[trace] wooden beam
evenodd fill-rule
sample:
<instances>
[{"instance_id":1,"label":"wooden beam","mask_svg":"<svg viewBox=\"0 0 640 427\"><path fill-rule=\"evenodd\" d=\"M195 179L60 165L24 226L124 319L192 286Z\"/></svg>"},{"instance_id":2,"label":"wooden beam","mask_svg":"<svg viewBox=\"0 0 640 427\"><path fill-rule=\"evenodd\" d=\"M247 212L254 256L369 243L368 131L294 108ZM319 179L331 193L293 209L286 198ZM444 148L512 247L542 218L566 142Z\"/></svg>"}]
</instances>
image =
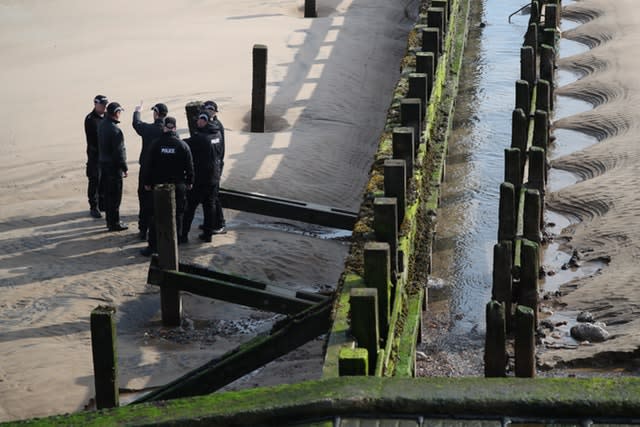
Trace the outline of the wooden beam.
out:
<instances>
[{"instance_id":1,"label":"wooden beam","mask_svg":"<svg viewBox=\"0 0 640 427\"><path fill-rule=\"evenodd\" d=\"M218 358L213 360L167 385L144 396L132 403L138 403L165 400L209 394L300 346L305 343L328 331L331 321L332 300L328 300L306 310L277 325L277 329L268 336L260 336Z\"/></svg>"}]
</instances>

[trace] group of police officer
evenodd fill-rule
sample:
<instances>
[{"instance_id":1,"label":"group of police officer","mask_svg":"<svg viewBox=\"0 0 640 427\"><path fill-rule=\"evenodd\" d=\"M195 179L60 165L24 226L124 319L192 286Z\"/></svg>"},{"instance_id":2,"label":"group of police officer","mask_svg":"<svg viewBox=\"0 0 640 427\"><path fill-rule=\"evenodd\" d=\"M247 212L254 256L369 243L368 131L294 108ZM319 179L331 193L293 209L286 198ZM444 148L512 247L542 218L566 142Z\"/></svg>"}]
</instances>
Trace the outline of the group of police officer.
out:
<instances>
[{"instance_id":1,"label":"group of police officer","mask_svg":"<svg viewBox=\"0 0 640 427\"><path fill-rule=\"evenodd\" d=\"M138 184L139 214L138 223L140 240L148 240L148 246L140 251L143 255L148 256L157 251L153 215L153 186L161 184L175 184L176 222L179 244L187 243L190 229L197 207L202 203L204 218L199 239L205 242L211 242L213 234L225 233L225 221L218 196L220 181L224 165L225 143L224 127L217 117L218 107L214 101L206 101L197 118L195 134L183 141L176 135L176 119L167 115L169 110L165 104L159 103L152 106L154 123L146 123L141 120L142 101L134 110L132 126L142 138L142 145L139 159L140 169ZM85 129L87 144L87 157L86 174L88 178L88 198L91 217L102 218L100 211L105 212L108 231L122 231L129 227L120 221L119 209L122 197L123 180L128 174L124 136L119 126L121 114L124 110L118 102L109 102L105 95L97 95L94 99L94 108L85 118Z\"/></svg>"}]
</instances>

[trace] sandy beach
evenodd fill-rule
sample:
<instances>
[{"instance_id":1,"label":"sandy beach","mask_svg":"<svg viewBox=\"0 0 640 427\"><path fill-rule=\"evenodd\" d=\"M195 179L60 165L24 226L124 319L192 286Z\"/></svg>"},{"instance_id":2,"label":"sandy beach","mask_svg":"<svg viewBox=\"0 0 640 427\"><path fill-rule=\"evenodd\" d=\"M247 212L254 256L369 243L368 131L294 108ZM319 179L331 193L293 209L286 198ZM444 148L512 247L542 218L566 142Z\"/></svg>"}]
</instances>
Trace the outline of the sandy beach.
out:
<instances>
[{"instance_id":1,"label":"sandy beach","mask_svg":"<svg viewBox=\"0 0 640 427\"><path fill-rule=\"evenodd\" d=\"M158 290L145 284L149 260L137 254L145 244L136 239L138 158L141 142L131 127L131 115L137 102L144 100L143 120L152 121L150 106L163 101L177 118L180 135L187 136L184 104L196 100L216 99L226 131L227 147L223 188L265 193L357 211L396 80L408 33L417 15L418 1L334 0L319 2L317 19L303 19L303 1L178 1L157 6L156 2L115 0L98 6L77 0L34 1L0 0L0 51L5 59L0 70L0 112L4 125L0 147L0 421L71 412L83 409L94 395L88 314L100 303L117 307L120 388L140 391L164 384L266 330L280 316L186 295L184 299L185 325L176 331L161 327ZM349 243L312 226L238 212L227 212L228 233L208 245L191 243L181 248L181 260L291 288L315 291L334 289L342 270ZM125 106L122 122L130 169L125 185L121 214L131 228L124 233L106 233L105 221L89 218L86 197L84 117L91 109L94 95L101 93ZM322 341L317 339L235 384L231 388L299 381L320 376ZM256 43L268 45L267 133L248 133L251 93L251 48Z\"/></svg>"},{"instance_id":2,"label":"sandy beach","mask_svg":"<svg viewBox=\"0 0 640 427\"><path fill-rule=\"evenodd\" d=\"M575 82L559 88L556 94L581 99L594 104L592 110L555 121L554 127L574 130L594 136L597 142L591 146L554 160L552 167L575 173L580 179L579 183L547 195L547 208L572 217L576 223L564 229L557 239L569 252L577 251L581 265L597 259L608 264L595 276L578 278L561 287L562 296L556 313L572 319L581 311L588 311L594 314L596 320L604 322L611 336L604 343L587 343L575 349L548 350L541 355L541 362L549 366L561 363L579 367L611 366L616 367L637 367L637 357L640 346L640 291L636 283L640 268L637 257L640 252L640 195L638 188L640 177L638 173L640 116L637 106L640 99L640 84L636 76L640 63L638 48L640 16L636 2L629 0L586 0L569 4L564 8L563 17L582 23L575 28L563 33L563 37L587 44L591 49L584 53L560 59L559 68L576 72L581 77Z\"/></svg>"}]
</instances>

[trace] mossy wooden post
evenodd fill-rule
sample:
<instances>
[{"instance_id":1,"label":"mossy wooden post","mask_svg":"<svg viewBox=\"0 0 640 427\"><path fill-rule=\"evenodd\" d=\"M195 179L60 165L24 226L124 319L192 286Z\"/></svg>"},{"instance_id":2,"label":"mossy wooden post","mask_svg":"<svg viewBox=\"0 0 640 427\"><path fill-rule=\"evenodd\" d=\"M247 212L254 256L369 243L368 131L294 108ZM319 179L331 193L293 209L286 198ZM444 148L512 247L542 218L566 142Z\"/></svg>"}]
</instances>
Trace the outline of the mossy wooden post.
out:
<instances>
[{"instance_id":1,"label":"mossy wooden post","mask_svg":"<svg viewBox=\"0 0 640 427\"><path fill-rule=\"evenodd\" d=\"M266 88L267 62L267 55L268 53L267 46L259 44L255 44L252 51L253 63L252 94L251 119L251 132L257 132L261 133L265 131Z\"/></svg>"},{"instance_id":2,"label":"mossy wooden post","mask_svg":"<svg viewBox=\"0 0 640 427\"><path fill-rule=\"evenodd\" d=\"M389 159L384 161L384 197L396 198L397 204L398 229L399 229L405 217L406 205L406 181L405 164L404 160Z\"/></svg>"},{"instance_id":3,"label":"mossy wooden post","mask_svg":"<svg viewBox=\"0 0 640 427\"><path fill-rule=\"evenodd\" d=\"M526 153L527 143L529 122L524 110L520 109L514 109L512 113L512 132L511 147L519 149L521 153ZM521 169L524 165L524 158L522 158Z\"/></svg>"},{"instance_id":4,"label":"mossy wooden post","mask_svg":"<svg viewBox=\"0 0 640 427\"><path fill-rule=\"evenodd\" d=\"M505 182L511 183L516 189L520 187L522 183L522 167L521 152L519 148L506 148L505 151L505 171L504 178Z\"/></svg>"},{"instance_id":5,"label":"mossy wooden post","mask_svg":"<svg viewBox=\"0 0 640 427\"><path fill-rule=\"evenodd\" d=\"M176 213L175 190L175 186L172 184L157 185L154 189L154 217L156 229L158 256L158 265L161 269L177 271L179 260L178 254L175 211ZM162 286L160 291L162 318L163 325L168 326L179 326L181 322L182 307L180 294L178 288L172 287Z\"/></svg>"},{"instance_id":6,"label":"mossy wooden post","mask_svg":"<svg viewBox=\"0 0 640 427\"><path fill-rule=\"evenodd\" d=\"M314 0L305 0L304 5L304 17L307 18L316 18L317 16L316 1Z\"/></svg>"},{"instance_id":7,"label":"mossy wooden post","mask_svg":"<svg viewBox=\"0 0 640 427\"><path fill-rule=\"evenodd\" d=\"M521 49L521 80L526 80L529 84L531 88L535 82L536 78L536 58L534 48L530 46L523 46Z\"/></svg>"},{"instance_id":8,"label":"mossy wooden post","mask_svg":"<svg viewBox=\"0 0 640 427\"><path fill-rule=\"evenodd\" d=\"M507 363L506 342L505 309L504 303L492 300L486 305L486 333L485 342L484 369L485 377L506 377L506 361Z\"/></svg>"},{"instance_id":9,"label":"mossy wooden post","mask_svg":"<svg viewBox=\"0 0 640 427\"><path fill-rule=\"evenodd\" d=\"M397 127L393 129L392 140L392 155L394 159L404 160L405 164L405 178L407 182L412 178L414 171L414 131L413 127Z\"/></svg>"},{"instance_id":10,"label":"mossy wooden post","mask_svg":"<svg viewBox=\"0 0 640 427\"><path fill-rule=\"evenodd\" d=\"M505 322L507 331L511 331L511 321L513 293L512 259L513 255L513 245L511 240L504 240L494 245L492 281L492 299L499 302L504 303L505 317Z\"/></svg>"},{"instance_id":11,"label":"mossy wooden post","mask_svg":"<svg viewBox=\"0 0 640 427\"><path fill-rule=\"evenodd\" d=\"M421 26L422 38L422 52L432 52L434 55L434 70L437 70L438 63L439 57L441 53L440 47L441 41L440 43L439 28L428 27Z\"/></svg>"},{"instance_id":12,"label":"mossy wooden post","mask_svg":"<svg viewBox=\"0 0 640 427\"><path fill-rule=\"evenodd\" d=\"M537 0L535 0L531 2L530 14L530 18L529 22L531 23L535 23L539 22L540 18L541 9L540 4Z\"/></svg>"},{"instance_id":13,"label":"mossy wooden post","mask_svg":"<svg viewBox=\"0 0 640 427\"><path fill-rule=\"evenodd\" d=\"M524 111L529 111L531 107L531 88L529 84L526 80L516 80L516 97L515 108Z\"/></svg>"},{"instance_id":14,"label":"mossy wooden post","mask_svg":"<svg viewBox=\"0 0 640 427\"><path fill-rule=\"evenodd\" d=\"M534 117L534 130L533 145L541 148L545 150L547 149L549 137L549 122L548 115L547 111L541 110L536 110Z\"/></svg>"},{"instance_id":15,"label":"mossy wooden post","mask_svg":"<svg viewBox=\"0 0 640 427\"><path fill-rule=\"evenodd\" d=\"M550 83L545 80L539 79L537 85L536 110L541 110L549 112L549 111L553 110L553 103Z\"/></svg>"},{"instance_id":16,"label":"mossy wooden post","mask_svg":"<svg viewBox=\"0 0 640 427\"><path fill-rule=\"evenodd\" d=\"M555 59L556 55L555 50L552 46L546 44L542 44L540 50L540 78L544 80L549 81L552 89L554 85L555 63Z\"/></svg>"},{"instance_id":17,"label":"mossy wooden post","mask_svg":"<svg viewBox=\"0 0 640 427\"><path fill-rule=\"evenodd\" d=\"M547 4L545 7L545 28L549 28L554 29L558 27L559 23L559 19L558 8L556 4Z\"/></svg>"},{"instance_id":18,"label":"mossy wooden post","mask_svg":"<svg viewBox=\"0 0 640 427\"><path fill-rule=\"evenodd\" d=\"M513 240L516 234L516 195L515 186L512 184L507 182L503 182L500 187L499 214L498 237L498 241Z\"/></svg>"},{"instance_id":19,"label":"mossy wooden post","mask_svg":"<svg viewBox=\"0 0 640 427\"><path fill-rule=\"evenodd\" d=\"M432 0L431 3L431 7L438 8L442 8L444 9L447 16L448 17L452 16L451 15L451 5L452 1L444 0Z\"/></svg>"},{"instance_id":20,"label":"mossy wooden post","mask_svg":"<svg viewBox=\"0 0 640 427\"><path fill-rule=\"evenodd\" d=\"M528 181L527 186L538 190L543 196L545 191L546 173L546 158L545 151L539 147L534 146L529 149L528 156L529 160L528 165Z\"/></svg>"},{"instance_id":21,"label":"mossy wooden post","mask_svg":"<svg viewBox=\"0 0 640 427\"><path fill-rule=\"evenodd\" d=\"M119 394L117 360L116 330L115 321L115 307L105 306L99 306L92 310L90 317L91 339L94 372L95 396L97 409L110 408L119 406Z\"/></svg>"},{"instance_id":22,"label":"mossy wooden post","mask_svg":"<svg viewBox=\"0 0 640 427\"><path fill-rule=\"evenodd\" d=\"M197 122L198 116L202 109L203 103L199 101L194 101L186 104L185 110L189 132L191 136L195 135L197 128Z\"/></svg>"},{"instance_id":23,"label":"mossy wooden post","mask_svg":"<svg viewBox=\"0 0 640 427\"><path fill-rule=\"evenodd\" d=\"M408 89L407 98L417 98L421 100L421 111L426 111L425 109L427 105L428 99L427 95L428 93L427 73L410 73L408 77L408 82L409 86Z\"/></svg>"},{"instance_id":24,"label":"mossy wooden post","mask_svg":"<svg viewBox=\"0 0 640 427\"><path fill-rule=\"evenodd\" d=\"M395 198L378 197L374 199L374 217L373 226L376 240L388 243L390 250L390 256L391 278L393 283L396 284L396 275L398 271L398 256L397 252L398 247L397 206L397 202Z\"/></svg>"},{"instance_id":25,"label":"mossy wooden post","mask_svg":"<svg viewBox=\"0 0 640 427\"><path fill-rule=\"evenodd\" d=\"M539 191L534 189L527 189L525 193L523 234L524 238L530 240L539 244L541 241L541 218L540 220L541 212L541 196Z\"/></svg>"},{"instance_id":26,"label":"mossy wooden post","mask_svg":"<svg viewBox=\"0 0 640 427\"><path fill-rule=\"evenodd\" d=\"M535 377L536 370L535 365L535 311L531 308L526 306L518 305L516 309L515 322L515 375L518 377L531 378Z\"/></svg>"},{"instance_id":27,"label":"mossy wooden post","mask_svg":"<svg viewBox=\"0 0 640 427\"><path fill-rule=\"evenodd\" d=\"M556 46L556 42L558 31L554 28L547 28L542 31L541 42L541 44L546 44L550 46Z\"/></svg>"},{"instance_id":28,"label":"mossy wooden post","mask_svg":"<svg viewBox=\"0 0 640 427\"><path fill-rule=\"evenodd\" d=\"M537 243L524 239L522 245L522 257L520 275L520 281L518 289L518 298L517 303L531 308L534 312L534 322L537 326L538 296L539 253L539 247Z\"/></svg>"},{"instance_id":29,"label":"mossy wooden post","mask_svg":"<svg viewBox=\"0 0 640 427\"><path fill-rule=\"evenodd\" d=\"M401 100L400 109L400 118L401 126L406 127L413 127L414 131L414 151L416 153L421 142L422 124L422 110L421 106L422 102L419 98L405 98Z\"/></svg>"},{"instance_id":30,"label":"mossy wooden post","mask_svg":"<svg viewBox=\"0 0 640 427\"><path fill-rule=\"evenodd\" d=\"M538 24L534 23L529 24L527 32L525 34L523 46L531 47L535 53L538 49Z\"/></svg>"},{"instance_id":31,"label":"mossy wooden post","mask_svg":"<svg viewBox=\"0 0 640 427\"><path fill-rule=\"evenodd\" d=\"M365 283L368 288L374 288L378 290L378 307L380 331L381 337L385 338L388 333L390 314L391 316L391 298L392 292L390 262L390 248L388 243L380 242L366 242L364 248L364 279Z\"/></svg>"},{"instance_id":32,"label":"mossy wooden post","mask_svg":"<svg viewBox=\"0 0 640 427\"><path fill-rule=\"evenodd\" d=\"M443 43L446 35L447 29L447 17L443 8L428 7L427 12L427 26L438 29L439 44L438 47L439 48L438 53L442 55L443 49Z\"/></svg>"},{"instance_id":33,"label":"mossy wooden post","mask_svg":"<svg viewBox=\"0 0 640 427\"><path fill-rule=\"evenodd\" d=\"M366 348L368 352L368 356L369 374L373 374L376 364L379 345L379 329L378 300L377 298L378 290L373 288L353 288L350 292L351 324L351 328L352 334L358 343L358 347Z\"/></svg>"},{"instance_id":34,"label":"mossy wooden post","mask_svg":"<svg viewBox=\"0 0 640 427\"><path fill-rule=\"evenodd\" d=\"M435 61L434 56L434 52L430 52L418 51L416 54L416 73L425 73L427 76L427 100L429 100L431 95L434 83L435 75L435 66L434 68Z\"/></svg>"},{"instance_id":35,"label":"mossy wooden post","mask_svg":"<svg viewBox=\"0 0 640 427\"><path fill-rule=\"evenodd\" d=\"M366 348L341 348L339 355L338 366L339 376L366 376L369 374L368 359L368 352Z\"/></svg>"}]
</instances>

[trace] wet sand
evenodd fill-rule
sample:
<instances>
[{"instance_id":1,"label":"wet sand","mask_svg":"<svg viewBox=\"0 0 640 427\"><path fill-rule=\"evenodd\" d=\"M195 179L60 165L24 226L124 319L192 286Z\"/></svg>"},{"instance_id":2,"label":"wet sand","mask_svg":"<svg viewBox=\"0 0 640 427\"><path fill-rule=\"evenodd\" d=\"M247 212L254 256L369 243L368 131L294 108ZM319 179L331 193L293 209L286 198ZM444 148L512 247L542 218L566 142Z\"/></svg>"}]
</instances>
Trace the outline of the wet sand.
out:
<instances>
[{"instance_id":1,"label":"wet sand","mask_svg":"<svg viewBox=\"0 0 640 427\"><path fill-rule=\"evenodd\" d=\"M0 144L0 362L0 421L77 411L89 403L94 394L89 329L89 312L100 303L117 306L121 388L143 391L171 380L270 328L277 315L186 295L184 299L185 323L179 330L161 328L157 288L145 285L148 260L137 253L145 245L136 239L138 154L141 142L129 124L137 101L144 99L143 120L151 121L150 106L163 101L177 118L181 136L187 133L183 107L189 101L215 99L221 108L220 117L227 130L227 154L223 187L251 191L357 210L399 70L399 62L419 4L415 1L350 0L321 2L317 19L303 19L303 1L174 2L159 8L154 2L116 0L99 6L77 0L42 1L0 1L0 51L5 59L0 70L0 113L4 124ZM349 247L343 239L320 239L321 229L255 215L227 212L228 232L209 245L192 243L180 248L182 260L292 288L315 291L335 288ZM123 123L131 176L126 179L121 214L131 228L123 233L107 233L103 220L90 219L86 200L85 145L82 122L98 92L124 105ZM318 378L322 366L321 341L316 340L230 387L241 387ZM268 45L267 133L249 134L251 47L257 43ZM197 241L197 230L192 230L191 241Z\"/></svg>"},{"instance_id":2,"label":"wet sand","mask_svg":"<svg viewBox=\"0 0 640 427\"><path fill-rule=\"evenodd\" d=\"M559 288L562 294L555 309L557 314L574 321L577 313L584 310L592 312L597 320L605 323L612 337L603 343L586 343L575 349L560 349L548 350L541 354L540 362L547 366L600 366L625 366L636 358L640 347L640 290L637 285L640 268L638 257L640 250L640 202L638 164L639 156L640 112L637 108L640 97L638 41L640 33L640 12L633 0L586 0L569 4L564 9L562 18L578 21L582 24L563 33L564 37L587 44L591 49L587 52L564 58L557 62L560 68L577 73L580 77L577 81L558 88L556 94L581 99L594 105L592 110L557 120L554 128L575 130L596 137L597 143L553 160L552 167L576 174L581 181L547 195L547 208L576 219L576 224L566 227L556 239L570 253L577 250L581 262L602 261L607 265L594 275L575 279ZM559 137L557 144L564 143Z\"/></svg>"}]
</instances>

